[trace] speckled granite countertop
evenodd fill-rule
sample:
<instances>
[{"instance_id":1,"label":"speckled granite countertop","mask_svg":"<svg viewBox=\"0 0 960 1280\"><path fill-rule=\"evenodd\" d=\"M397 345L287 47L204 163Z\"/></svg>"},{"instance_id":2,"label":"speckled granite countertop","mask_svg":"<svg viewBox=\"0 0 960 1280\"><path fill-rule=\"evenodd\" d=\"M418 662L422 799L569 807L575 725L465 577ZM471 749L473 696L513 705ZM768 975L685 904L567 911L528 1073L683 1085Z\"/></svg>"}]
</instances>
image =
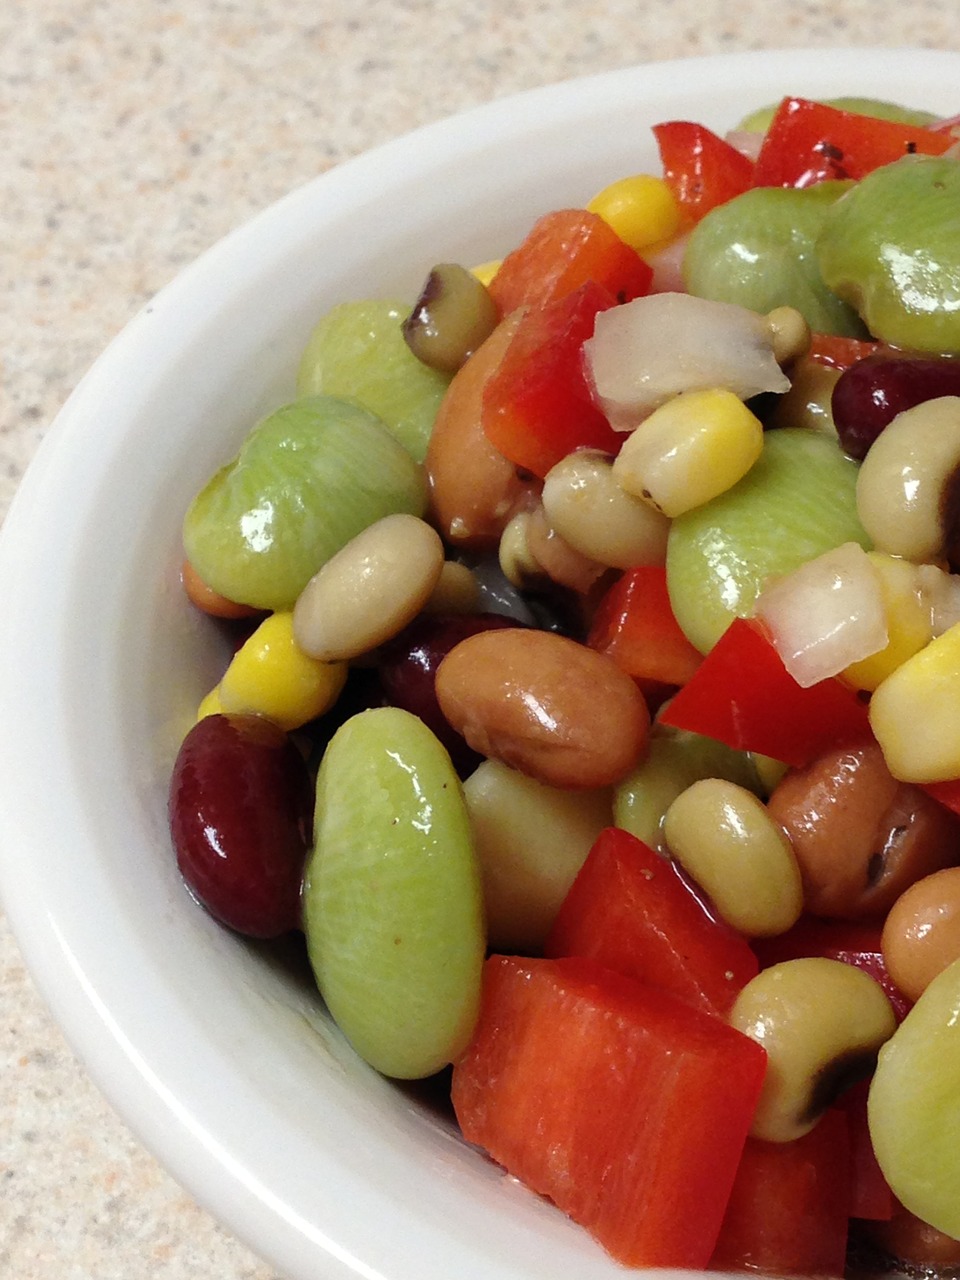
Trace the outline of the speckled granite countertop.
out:
<instances>
[{"instance_id":1,"label":"speckled granite countertop","mask_svg":"<svg viewBox=\"0 0 960 1280\"><path fill-rule=\"evenodd\" d=\"M960 49L960 20L954 0L797 0L780 14L757 0L666 0L656 5L575 0L364 0L286 0L282 5L226 0L4 0L0 15L0 514L47 425L94 357L149 297L199 252L285 191L359 151L439 116L526 87L648 60L767 46L912 45ZM31 986L14 941L0 922L0 1276L13 1280L270 1280L275 1274L210 1219L146 1154L89 1083Z\"/></svg>"}]
</instances>

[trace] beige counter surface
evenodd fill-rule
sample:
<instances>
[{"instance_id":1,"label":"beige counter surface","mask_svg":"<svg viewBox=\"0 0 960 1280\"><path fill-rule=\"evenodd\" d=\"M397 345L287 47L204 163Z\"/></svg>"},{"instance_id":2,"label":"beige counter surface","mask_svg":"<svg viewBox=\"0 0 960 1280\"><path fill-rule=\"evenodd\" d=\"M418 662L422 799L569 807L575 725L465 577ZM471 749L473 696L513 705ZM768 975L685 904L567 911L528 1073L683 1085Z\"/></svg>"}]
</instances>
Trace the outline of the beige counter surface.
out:
<instances>
[{"instance_id":1,"label":"beige counter surface","mask_svg":"<svg viewBox=\"0 0 960 1280\"><path fill-rule=\"evenodd\" d=\"M5 508L45 429L80 376L125 322L188 261L230 229L296 185L369 146L453 111L530 86L643 61L767 46L912 45L960 50L960 13L952 0L798 0L779 11L766 0L605 0L283 0L3 0L0 20L0 514ZM22 1280L274 1280L275 1273L209 1218L144 1151L92 1086L36 995L8 929L0 923L0 1278Z\"/></svg>"}]
</instances>

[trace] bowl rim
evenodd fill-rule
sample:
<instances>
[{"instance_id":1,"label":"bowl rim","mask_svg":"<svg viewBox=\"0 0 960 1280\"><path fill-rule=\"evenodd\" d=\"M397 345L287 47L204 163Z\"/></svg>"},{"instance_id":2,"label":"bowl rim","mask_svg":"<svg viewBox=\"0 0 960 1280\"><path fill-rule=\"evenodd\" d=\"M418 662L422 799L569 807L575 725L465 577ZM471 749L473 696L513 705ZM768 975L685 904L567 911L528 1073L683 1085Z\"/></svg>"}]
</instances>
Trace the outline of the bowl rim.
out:
<instances>
[{"instance_id":1,"label":"bowl rim","mask_svg":"<svg viewBox=\"0 0 960 1280\"><path fill-rule=\"evenodd\" d=\"M94 849L109 828L88 785L93 775L81 729L96 696L112 690L111 673L98 669L95 647L84 640L86 666L63 665L71 639L67 621L82 605L75 576L86 574L75 545L100 515L90 507L111 483L120 448L140 447L129 435L149 391L130 390L130 379L164 354L176 359L187 341L216 330L217 315L244 289L236 274L256 258L266 279L282 256L285 235L300 239L334 217L363 215L387 190L404 198L452 165L483 164L540 135L562 152L561 134L588 118L615 120L626 108L680 100L679 84L705 124L741 100L745 109L786 93L868 93L948 110L946 85L960 82L960 53L930 48L832 48L759 50L646 63L527 90L458 113L382 144L297 188L222 239L170 282L122 331L76 387L47 433L15 496L0 536L0 578L8 605L0 622L0 644L8 659L0 670L0 702L8 710L0 729L0 895L35 984L95 1083L133 1131L182 1184L236 1235L293 1280L304 1278L404 1280L499 1275L505 1280L539 1280L555 1270L551 1257L538 1258L539 1232L577 1263L582 1280L614 1276L617 1268L547 1212L485 1169L484 1186L508 1216L468 1245L457 1225L444 1219L458 1199L448 1184L464 1164L459 1150L416 1182L436 1194L415 1222L391 1181L411 1172L386 1144L366 1155L340 1150L317 1158L318 1180L343 1192L308 1215L287 1187L277 1192L268 1179L283 1177L281 1158L264 1173L230 1114L259 1103L242 1073L202 1082L189 1059L203 1057L204 1019L180 989L172 995L154 956L141 972L111 963L110 946L122 939L139 951L117 916L115 940L92 909L119 911L125 899L94 867ZM446 1139L441 1132L419 1147L415 1124L397 1116L397 1131L419 1159L435 1160ZM199 1034L196 1056L162 1047L160 1026L184 1043ZM176 909L162 904L157 927L176 944ZM346 1078L342 1088L326 1079L334 1104L347 1103L356 1080ZM55 836L66 821L76 846L65 860ZM335 1138L347 1144L354 1132L332 1117ZM362 1244L373 1217L380 1233L366 1254ZM529 1235L514 1232L514 1217L535 1219ZM104 451L89 449L93 431L103 423ZM153 766L146 754L131 765L131 779ZM374 1098L384 1096L378 1083L366 1076ZM551 154L544 163L560 169L566 161ZM118 532L130 515L126 507L116 518ZM106 612L109 625L121 627L123 619ZM51 638L50 659L39 639Z\"/></svg>"}]
</instances>

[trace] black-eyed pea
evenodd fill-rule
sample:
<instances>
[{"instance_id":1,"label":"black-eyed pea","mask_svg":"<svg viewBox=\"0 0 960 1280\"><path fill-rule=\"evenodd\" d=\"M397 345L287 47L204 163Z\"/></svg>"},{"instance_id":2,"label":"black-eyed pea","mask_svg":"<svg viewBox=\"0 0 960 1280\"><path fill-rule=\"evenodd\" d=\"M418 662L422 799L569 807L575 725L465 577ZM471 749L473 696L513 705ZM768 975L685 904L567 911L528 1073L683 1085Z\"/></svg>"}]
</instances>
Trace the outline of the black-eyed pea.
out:
<instances>
[{"instance_id":1,"label":"black-eyed pea","mask_svg":"<svg viewBox=\"0 0 960 1280\"><path fill-rule=\"evenodd\" d=\"M960 523L957 510L956 493L960 462L960 397L947 396L923 402L896 415L871 445L858 472L856 495L858 515L876 549L919 562L933 561L960 548Z\"/></svg>"},{"instance_id":2,"label":"black-eyed pea","mask_svg":"<svg viewBox=\"0 0 960 1280\"><path fill-rule=\"evenodd\" d=\"M843 1089L871 1072L880 1048L895 1031L896 1019L888 998L876 980L860 968L832 959L809 957L781 962L762 971L741 990L727 1018L731 1025L763 1046L767 1053L767 1072L751 1130L751 1136L767 1141L788 1142L810 1131Z\"/></svg>"},{"instance_id":3,"label":"black-eyed pea","mask_svg":"<svg viewBox=\"0 0 960 1280\"><path fill-rule=\"evenodd\" d=\"M635 683L607 656L555 633L521 628L506 628L481 632L460 642L445 657L436 672L435 692L443 714L474 750L485 756L499 760L548 785L578 789L598 789L614 785L634 767L646 749L649 730L649 709Z\"/></svg>"},{"instance_id":4,"label":"black-eyed pea","mask_svg":"<svg viewBox=\"0 0 960 1280\"><path fill-rule=\"evenodd\" d=\"M765 315L770 331L772 347L774 357L780 365L789 364L805 354L809 348L811 339L811 329L803 314L793 306L777 306Z\"/></svg>"},{"instance_id":5,"label":"black-eyed pea","mask_svg":"<svg viewBox=\"0 0 960 1280\"><path fill-rule=\"evenodd\" d=\"M464 781L463 790L483 879L489 945L496 950L532 954L540 950L561 903L600 831L612 824L612 806L610 790L571 791L548 786L497 761L486 760Z\"/></svg>"},{"instance_id":6,"label":"black-eyed pea","mask_svg":"<svg viewBox=\"0 0 960 1280\"><path fill-rule=\"evenodd\" d=\"M886 917L881 940L884 962L893 981L910 1000L916 1001L934 978L956 960L960 960L960 866L954 866L927 876L910 886L897 900Z\"/></svg>"},{"instance_id":7,"label":"black-eyed pea","mask_svg":"<svg viewBox=\"0 0 960 1280\"><path fill-rule=\"evenodd\" d=\"M583 595L587 594L605 571L605 566L590 559L572 546L551 526L541 504L532 509L517 513L506 527L501 537L498 552L500 567L508 581L519 588L549 581Z\"/></svg>"},{"instance_id":8,"label":"black-eyed pea","mask_svg":"<svg viewBox=\"0 0 960 1280\"><path fill-rule=\"evenodd\" d=\"M544 510L552 528L573 548L592 560L606 566L624 569L646 564L664 564L670 521L647 503L625 491L613 476L613 459L601 450L575 450L555 465L545 477L542 500Z\"/></svg>"},{"instance_id":9,"label":"black-eyed pea","mask_svg":"<svg viewBox=\"0 0 960 1280\"><path fill-rule=\"evenodd\" d=\"M531 511L521 511L514 515L504 528L499 541L498 558L501 571L510 583L519 588L526 586L533 580L542 577L542 569L530 550L528 531L531 518Z\"/></svg>"},{"instance_id":10,"label":"black-eyed pea","mask_svg":"<svg viewBox=\"0 0 960 1280\"><path fill-rule=\"evenodd\" d=\"M803 880L805 908L812 913L830 918L857 919L884 914L907 887L920 878L957 862L960 857L960 820L920 788L894 779L878 744L871 742L834 749L802 769L791 770L775 788L767 804L771 816L784 828L794 849Z\"/></svg>"},{"instance_id":11,"label":"black-eyed pea","mask_svg":"<svg viewBox=\"0 0 960 1280\"><path fill-rule=\"evenodd\" d=\"M569 544L551 524L541 503L531 511L526 530L527 543L530 554L539 565L542 572L550 581L585 596L606 571L606 567Z\"/></svg>"},{"instance_id":12,"label":"black-eyed pea","mask_svg":"<svg viewBox=\"0 0 960 1280\"><path fill-rule=\"evenodd\" d=\"M802 881L790 841L755 794L740 785L722 778L703 778L682 791L666 810L662 832L670 852L710 899L720 916L732 927L749 937L775 936L788 930L798 919L803 907Z\"/></svg>"},{"instance_id":13,"label":"black-eyed pea","mask_svg":"<svg viewBox=\"0 0 960 1280\"><path fill-rule=\"evenodd\" d=\"M707 777L724 777L758 793L761 785L753 758L716 740L655 721L652 725L647 749L641 761L618 785L614 793L614 823L662 854L667 854L662 831L664 817L671 803L694 782Z\"/></svg>"},{"instance_id":14,"label":"black-eyed pea","mask_svg":"<svg viewBox=\"0 0 960 1280\"><path fill-rule=\"evenodd\" d=\"M438 533L422 519L398 512L370 525L327 561L301 592L293 612L294 635L300 648L309 656L327 661L352 659L375 649L413 620L433 593L444 565L444 548Z\"/></svg>"},{"instance_id":15,"label":"black-eyed pea","mask_svg":"<svg viewBox=\"0 0 960 1280\"><path fill-rule=\"evenodd\" d=\"M451 373L456 372L493 331L499 320L498 308L487 289L474 273L456 263L442 263L431 270L413 310L403 323L404 338L414 355L428 366Z\"/></svg>"}]
</instances>

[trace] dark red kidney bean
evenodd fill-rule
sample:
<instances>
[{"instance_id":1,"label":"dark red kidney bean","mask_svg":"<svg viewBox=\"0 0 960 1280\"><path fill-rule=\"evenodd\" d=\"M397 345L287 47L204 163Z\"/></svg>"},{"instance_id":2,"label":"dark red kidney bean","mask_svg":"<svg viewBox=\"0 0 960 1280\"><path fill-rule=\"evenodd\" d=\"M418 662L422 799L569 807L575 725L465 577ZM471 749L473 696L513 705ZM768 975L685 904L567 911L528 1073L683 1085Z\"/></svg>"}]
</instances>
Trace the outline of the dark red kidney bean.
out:
<instances>
[{"instance_id":1,"label":"dark red kidney bean","mask_svg":"<svg viewBox=\"0 0 960 1280\"><path fill-rule=\"evenodd\" d=\"M851 457L862 461L870 446L883 430L899 413L920 403L944 396L960 396L960 360L949 357L901 357L878 354L865 357L842 372L832 392L831 410L841 446Z\"/></svg>"},{"instance_id":2,"label":"dark red kidney bean","mask_svg":"<svg viewBox=\"0 0 960 1280\"><path fill-rule=\"evenodd\" d=\"M240 933L255 938L277 937L300 926L300 890L305 858L312 836L313 786L303 758L286 733L269 720L253 715L208 715L187 733L176 759L169 792L169 825L180 872L191 891L215 918Z\"/></svg>"},{"instance_id":3,"label":"dark red kidney bean","mask_svg":"<svg viewBox=\"0 0 960 1280\"><path fill-rule=\"evenodd\" d=\"M519 625L516 620L500 614L422 614L381 650L379 668L380 678L386 701L418 716L434 733L446 748L459 775L464 778L475 769L483 757L473 750L449 723L440 708L435 694L435 673L444 657L461 641L482 631Z\"/></svg>"}]
</instances>

